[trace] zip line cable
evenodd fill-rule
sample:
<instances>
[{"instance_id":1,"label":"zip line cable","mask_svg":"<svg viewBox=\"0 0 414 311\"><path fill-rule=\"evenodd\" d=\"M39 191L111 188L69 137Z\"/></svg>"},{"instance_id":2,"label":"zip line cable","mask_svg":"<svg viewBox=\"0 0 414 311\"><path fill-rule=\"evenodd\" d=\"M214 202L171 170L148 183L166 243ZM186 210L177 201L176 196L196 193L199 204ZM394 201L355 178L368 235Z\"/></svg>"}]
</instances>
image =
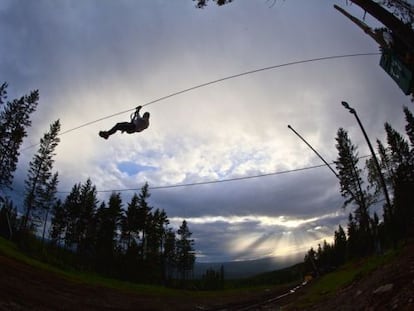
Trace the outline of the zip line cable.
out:
<instances>
[{"instance_id":1,"label":"zip line cable","mask_svg":"<svg viewBox=\"0 0 414 311\"><path fill-rule=\"evenodd\" d=\"M365 56L370 56L379 55L382 53L376 52L371 52L369 53L361 53L338 55L315 58L285 63L261 68L240 73L197 85L186 89L181 90L153 100L142 105L142 107L148 106L175 96L217 83L247 75L269 70L295 65L306 63L328 60L345 58ZM97 119L80 125L62 132L58 136L66 134L82 128L99 122L122 114L136 110L132 108ZM20 151L24 151L30 149L39 145L41 143L37 143L24 148Z\"/></svg>"},{"instance_id":2,"label":"zip line cable","mask_svg":"<svg viewBox=\"0 0 414 311\"><path fill-rule=\"evenodd\" d=\"M214 180L201 182L197 182L159 186L148 187L149 190L157 190L173 188L186 187L197 186L211 184L221 183L259 178L279 175L308 170L323 167L327 164L322 164L300 168L293 169L268 173L239 177L230 178L226 179ZM124 189L98 190L96 192L100 193L111 192L118 192L137 191L141 190L137 188L126 188ZM57 193L70 193L70 191L57 191ZM369 155L365 155L358 158L360 159L369 157ZM334 164L332 161L330 165Z\"/></svg>"}]
</instances>

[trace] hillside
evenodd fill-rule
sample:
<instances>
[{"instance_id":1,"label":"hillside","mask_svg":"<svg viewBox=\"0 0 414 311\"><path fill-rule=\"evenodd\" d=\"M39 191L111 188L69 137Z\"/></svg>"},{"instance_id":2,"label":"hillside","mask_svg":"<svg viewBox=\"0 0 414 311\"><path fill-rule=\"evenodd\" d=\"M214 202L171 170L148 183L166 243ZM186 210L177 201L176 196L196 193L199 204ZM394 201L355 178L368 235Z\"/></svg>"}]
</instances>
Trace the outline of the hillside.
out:
<instances>
[{"instance_id":1,"label":"hillside","mask_svg":"<svg viewBox=\"0 0 414 311\"><path fill-rule=\"evenodd\" d=\"M327 289L321 286L329 275L313 282L294 292L290 292L288 287L275 287L215 292L177 291L156 287L137 286L118 282L105 286L98 282L88 282L81 278L74 278L59 272L46 270L41 267L26 263L19 258L7 256L0 251L0 310L110 310L266 310L273 310L282 307L287 310L414 310L414 243L410 242L389 262L366 273L357 273L344 287ZM359 271L358 262L349 268ZM277 296L285 296L280 299L273 299ZM334 273L330 277L339 275Z\"/></svg>"},{"instance_id":2,"label":"hillside","mask_svg":"<svg viewBox=\"0 0 414 311\"><path fill-rule=\"evenodd\" d=\"M358 272L353 279L344 286L334 291L319 286L323 281L316 280L311 286L307 287L298 293L294 302L285 307L286 310L306 310L317 311L343 310L414 310L414 240L411 240L391 261L372 270L367 273ZM355 263L348 268L353 269L357 270L361 268L359 265L368 265L362 261L359 263ZM321 301L313 304L312 299L317 299ZM332 274L336 277L339 275Z\"/></svg>"}]
</instances>

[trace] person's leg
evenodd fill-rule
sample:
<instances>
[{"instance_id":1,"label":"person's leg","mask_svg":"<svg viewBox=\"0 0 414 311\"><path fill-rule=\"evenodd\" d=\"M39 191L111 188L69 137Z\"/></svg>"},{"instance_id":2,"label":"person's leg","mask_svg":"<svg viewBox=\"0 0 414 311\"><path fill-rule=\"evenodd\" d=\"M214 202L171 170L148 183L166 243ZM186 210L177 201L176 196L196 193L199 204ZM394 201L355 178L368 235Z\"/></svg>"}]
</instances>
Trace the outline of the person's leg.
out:
<instances>
[{"instance_id":1,"label":"person's leg","mask_svg":"<svg viewBox=\"0 0 414 311\"><path fill-rule=\"evenodd\" d=\"M108 131L106 132L108 136L112 135L113 134L117 131L119 130L119 131L123 132L128 130L130 126L130 123L128 122L122 122L118 123L112 128Z\"/></svg>"},{"instance_id":2,"label":"person's leg","mask_svg":"<svg viewBox=\"0 0 414 311\"><path fill-rule=\"evenodd\" d=\"M125 132L132 133L132 132L135 128L135 125L129 122L122 122L118 123L112 128L108 131L103 131L99 132L99 135L104 138L106 139L117 131Z\"/></svg>"}]
</instances>

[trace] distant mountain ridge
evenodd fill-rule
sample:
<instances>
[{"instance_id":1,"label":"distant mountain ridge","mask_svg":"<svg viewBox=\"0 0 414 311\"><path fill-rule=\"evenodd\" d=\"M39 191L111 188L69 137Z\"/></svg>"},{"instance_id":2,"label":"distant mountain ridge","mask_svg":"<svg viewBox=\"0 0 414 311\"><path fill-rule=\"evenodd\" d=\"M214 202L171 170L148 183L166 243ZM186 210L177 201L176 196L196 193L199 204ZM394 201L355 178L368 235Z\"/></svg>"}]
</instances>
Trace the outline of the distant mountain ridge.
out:
<instances>
[{"instance_id":1,"label":"distant mountain ridge","mask_svg":"<svg viewBox=\"0 0 414 311\"><path fill-rule=\"evenodd\" d=\"M282 269L295 264L299 262L303 261L303 255L301 254L294 257L285 258L273 257L268 257L260 259L243 261L221 262L204 263L196 262L194 269L194 277L197 279L201 278L207 269L213 269L217 271L223 266L224 270L224 275L225 279L232 279L245 278L253 276L262 273Z\"/></svg>"}]
</instances>

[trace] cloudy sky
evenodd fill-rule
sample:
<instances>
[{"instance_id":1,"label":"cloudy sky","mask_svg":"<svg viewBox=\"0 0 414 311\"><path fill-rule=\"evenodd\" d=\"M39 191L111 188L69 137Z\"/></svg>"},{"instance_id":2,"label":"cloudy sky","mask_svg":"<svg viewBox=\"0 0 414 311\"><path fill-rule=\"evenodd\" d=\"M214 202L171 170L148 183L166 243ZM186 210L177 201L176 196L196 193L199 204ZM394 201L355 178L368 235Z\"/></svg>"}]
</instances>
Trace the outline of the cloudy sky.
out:
<instances>
[{"instance_id":1,"label":"cloudy sky","mask_svg":"<svg viewBox=\"0 0 414 311\"><path fill-rule=\"evenodd\" d=\"M243 76L202 87L162 100L158 99L192 87L244 72L287 63L330 56L379 52L377 44L332 7L339 4L360 19L364 13L357 5L347 6L345 0L282 1L240 0L222 7L211 4L206 9L196 9L192 0L89 0L85 1L65 0L0 0L0 80L9 82L9 99L19 97L35 89L40 90L40 102L22 152L15 177L14 196L21 191L28 164L37 150L34 146L56 118L61 120L63 132L141 105L151 113L151 125L145 132L132 135L118 133L105 140L98 136L99 130L110 129L116 122L129 121L129 111L63 134L57 150L55 168L60 175L59 192L69 191L74 184L90 178L97 188L100 200L106 200L111 190L138 189L147 181L151 188L150 205L164 209L175 228L186 218L193 233L199 261L243 260L272 256L289 256L301 254L324 239L330 239L340 223L344 224L351 209L343 210L338 181L327 167L300 169L321 165L319 158L286 127L289 123L330 162L336 159L335 136L339 127L345 128L363 156L369 152L355 118L340 105L344 100L356 109L371 139L384 139L383 123L387 121L403 133L404 119L402 106L413 107L409 100L379 65L380 55L342 58L288 66ZM275 174L256 178L182 187L161 188L165 186L213 181L268 174ZM123 190L122 195L126 205L133 192ZM368 15L365 22L373 26L379 25Z\"/></svg>"}]
</instances>

